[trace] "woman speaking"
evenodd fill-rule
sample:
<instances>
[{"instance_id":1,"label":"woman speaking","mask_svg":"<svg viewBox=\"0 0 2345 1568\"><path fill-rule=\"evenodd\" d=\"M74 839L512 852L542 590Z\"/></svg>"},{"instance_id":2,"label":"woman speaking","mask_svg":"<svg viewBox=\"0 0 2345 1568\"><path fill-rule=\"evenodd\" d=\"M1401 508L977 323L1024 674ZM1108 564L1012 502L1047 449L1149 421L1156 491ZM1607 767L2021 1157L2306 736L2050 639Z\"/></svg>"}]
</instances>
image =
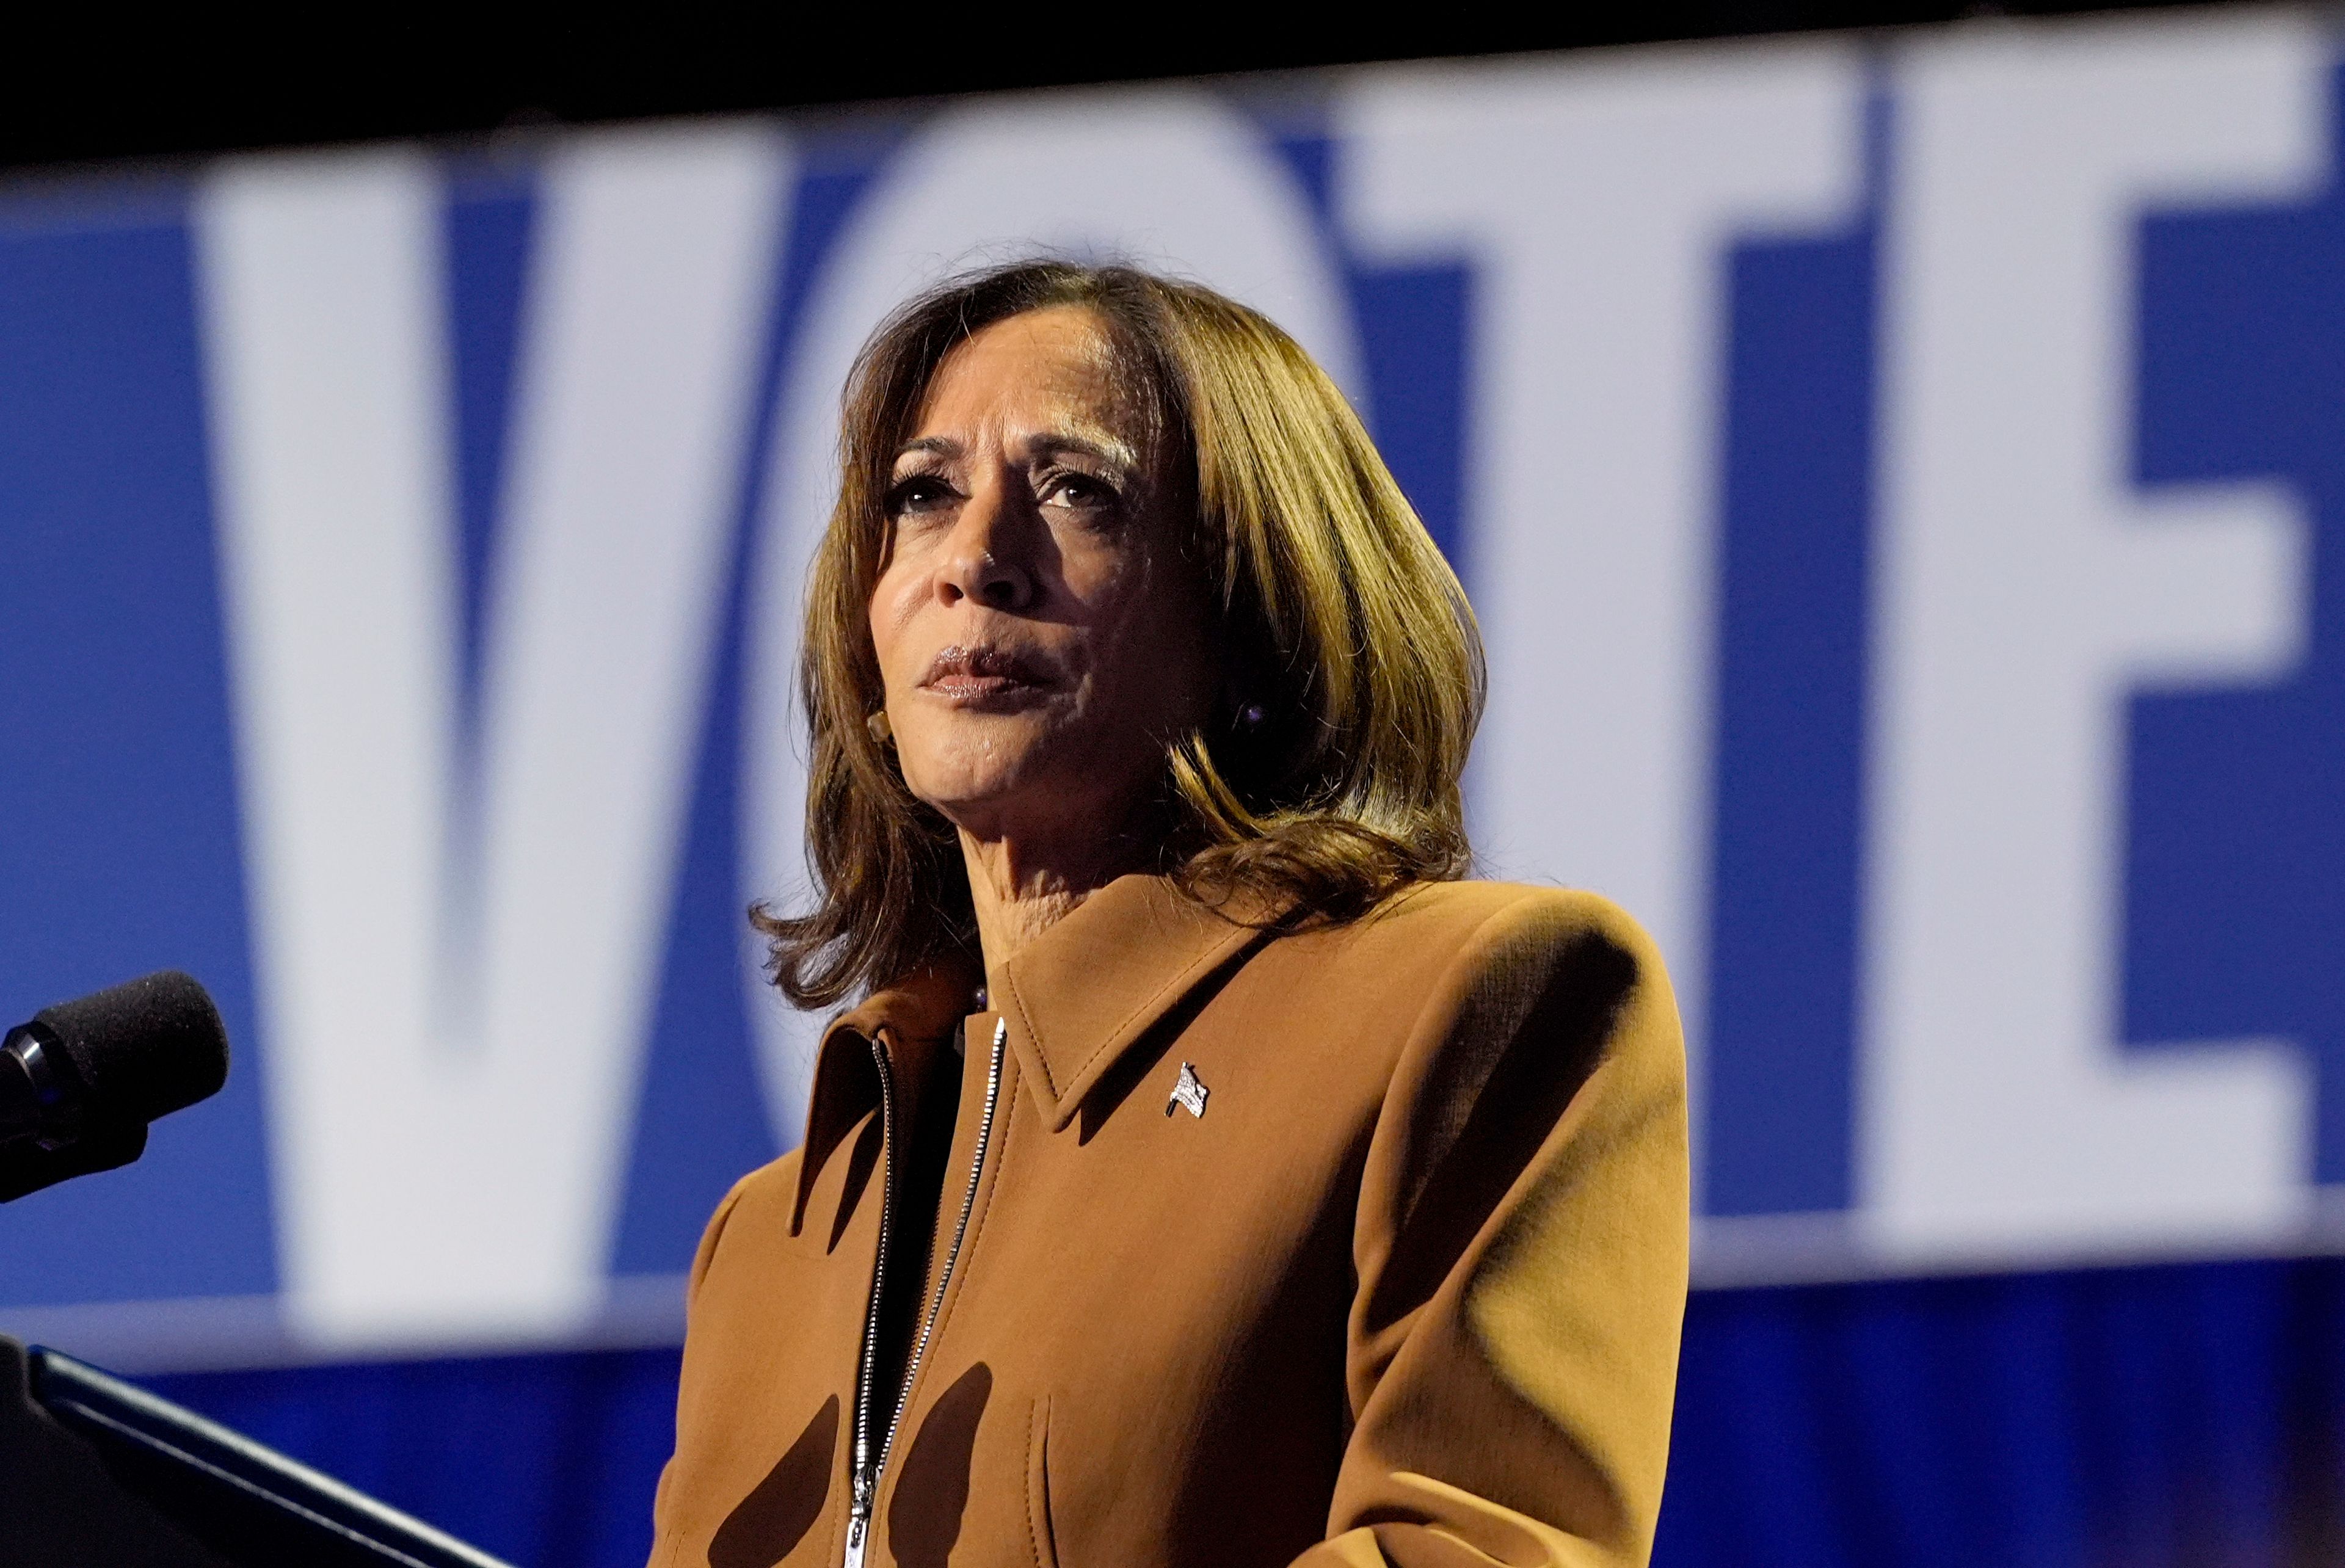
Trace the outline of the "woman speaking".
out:
<instances>
[{"instance_id":1,"label":"woman speaking","mask_svg":"<svg viewBox=\"0 0 2345 1568\"><path fill-rule=\"evenodd\" d=\"M804 1147L742 1180L710 1222L694 1267L676 1442L657 1501L655 1564L1019 1565L1639 1563L1648 1558L1662 1483L1686 1276L1688 1186L1682 1043L1661 961L1632 922L1592 895L1468 881L1459 780L1480 710L1480 648L1460 589L1338 390L1288 336L1213 291L1129 268L1040 261L957 280L899 310L865 349L846 394L839 497L808 586L802 687L809 733L810 908L758 915L779 988L803 1007L852 1002L820 1044Z\"/></svg>"}]
</instances>

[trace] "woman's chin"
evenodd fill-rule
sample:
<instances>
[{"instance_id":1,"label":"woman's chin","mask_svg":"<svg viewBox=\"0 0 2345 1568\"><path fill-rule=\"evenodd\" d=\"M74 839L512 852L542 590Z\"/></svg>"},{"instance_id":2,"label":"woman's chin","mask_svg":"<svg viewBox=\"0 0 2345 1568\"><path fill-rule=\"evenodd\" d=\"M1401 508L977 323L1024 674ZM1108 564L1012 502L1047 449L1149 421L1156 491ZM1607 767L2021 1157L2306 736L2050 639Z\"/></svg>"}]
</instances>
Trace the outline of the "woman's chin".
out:
<instances>
[{"instance_id":1,"label":"woman's chin","mask_svg":"<svg viewBox=\"0 0 2345 1568\"><path fill-rule=\"evenodd\" d=\"M1081 771L1053 767L1049 757L994 758L990 766L941 767L931 771L908 770L907 777L914 794L959 828L980 839L1048 837L1092 830L1097 780L1081 777Z\"/></svg>"},{"instance_id":2,"label":"woman's chin","mask_svg":"<svg viewBox=\"0 0 2345 1568\"><path fill-rule=\"evenodd\" d=\"M898 760L915 791L929 799L983 800L1020 788L1022 782L1051 773L1053 755L1066 749L1058 727L1043 713L991 714L959 712L919 714L897 729Z\"/></svg>"},{"instance_id":3,"label":"woman's chin","mask_svg":"<svg viewBox=\"0 0 2345 1568\"><path fill-rule=\"evenodd\" d=\"M1041 802L1051 793L1047 785L1038 783L1038 771L1017 764L1024 759L998 758L955 760L925 767L907 766L906 778L915 794L959 824L969 825L974 819Z\"/></svg>"}]
</instances>

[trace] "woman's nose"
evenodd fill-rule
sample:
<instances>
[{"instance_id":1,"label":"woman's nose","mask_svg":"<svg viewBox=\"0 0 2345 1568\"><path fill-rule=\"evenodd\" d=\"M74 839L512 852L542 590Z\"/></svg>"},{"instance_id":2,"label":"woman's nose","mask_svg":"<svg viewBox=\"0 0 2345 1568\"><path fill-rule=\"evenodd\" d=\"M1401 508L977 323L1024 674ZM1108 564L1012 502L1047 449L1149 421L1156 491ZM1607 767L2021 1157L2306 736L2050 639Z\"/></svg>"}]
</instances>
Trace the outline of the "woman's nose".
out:
<instances>
[{"instance_id":1,"label":"woman's nose","mask_svg":"<svg viewBox=\"0 0 2345 1568\"><path fill-rule=\"evenodd\" d=\"M1014 612L1029 607L1034 597L1034 579L1015 548L1016 520L1007 515L1008 509L999 494L980 493L964 505L951 538L938 587L948 602L966 597L991 609Z\"/></svg>"}]
</instances>

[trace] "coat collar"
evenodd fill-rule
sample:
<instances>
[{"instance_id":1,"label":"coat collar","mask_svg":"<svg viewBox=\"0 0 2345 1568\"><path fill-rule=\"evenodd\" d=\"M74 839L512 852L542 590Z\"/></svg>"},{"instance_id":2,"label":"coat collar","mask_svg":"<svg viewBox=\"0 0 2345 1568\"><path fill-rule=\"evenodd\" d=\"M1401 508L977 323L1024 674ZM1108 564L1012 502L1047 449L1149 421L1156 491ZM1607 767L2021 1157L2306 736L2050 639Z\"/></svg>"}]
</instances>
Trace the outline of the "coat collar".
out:
<instances>
[{"instance_id":1,"label":"coat collar","mask_svg":"<svg viewBox=\"0 0 2345 1568\"><path fill-rule=\"evenodd\" d=\"M989 976L990 1002L1009 1024L1009 1040L1046 1123L1054 1132L1070 1125L1086 1095L1125 1051L1205 979L1266 939L1264 932L1198 905L1162 876L1132 874L1101 889Z\"/></svg>"},{"instance_id":2,"label":"coat collar","mask_svg":"<svg viewBox=\"0 0 2345 1568\"><path fill-rule=\"evenodd\" d=\"M990 976L990 1005L1008 1023L1008 1038L1044 1120L1054 1133L1071 1124L1084 1098L1124 1052L1202 982L1268 938L1247 911L1228 918L1181 894L1166 877L1132 874L1099 890ZM908 1103L974 1005L979 976L973 963L942 963L879 991L828 1025L817 1054L791 1224L799 1229L816 1177L849 1132L881 1103L871 1044L879 1043Z\"/></svg>"},{"instance_id":3,"label":"coat collar","mask_svg":"<svg viewBox=\"0 0 2345 1568\"><path fill-rule=\"evenodd\" d=\"M818 1049L808 1102L807 1123L791 1222L793 1234L800 1229L816 1176L850 1131L882 1103L878 1077L870 1048L875 1041L886 1051L906 1114L942 1053L952 1048L953 1037L975 1000L980 974L974 961L947 961L917 973L877 993L830 1023Z\"/></svg>"}]
</instances>

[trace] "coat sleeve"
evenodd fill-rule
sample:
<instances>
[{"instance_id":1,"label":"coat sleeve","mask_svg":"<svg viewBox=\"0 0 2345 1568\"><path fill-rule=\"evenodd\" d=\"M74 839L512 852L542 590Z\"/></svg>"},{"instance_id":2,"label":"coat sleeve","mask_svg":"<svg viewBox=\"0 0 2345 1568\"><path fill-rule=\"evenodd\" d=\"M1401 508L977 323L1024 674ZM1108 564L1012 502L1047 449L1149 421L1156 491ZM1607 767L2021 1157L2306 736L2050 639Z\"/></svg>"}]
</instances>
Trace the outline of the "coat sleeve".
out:
<instances>
[{"instance_id":1,"label":"coat sleeve","mask_svg":"<svg viewBox=\"0 0 2345 1568\"><path fill-rule=\"evenodd\" d=\"M1354 1237L1357 1284L1346 1337L1351 1430L1323 1543L1298 1559L1296 1568L1644 1564L1650 1557L1664 1474L1687 1279L1689 1199L1684 1054L1674 999L1652 944L1624 915L1594 895L1528 891L1477 931L1414 1027L1370 1140Z\"/></svg>"},{"instance_id":2,"label":"coat sleeve","mask_svg":"<svg viewBox=\"0 0 2345 1568\"><path fill-rule=\"evenodd\" d=\"M686 1321L691 1322L702 1287L714 1260L716 1247L744 1192L755 1175L737 1180L717 1206L703 1232L686 1281ZM674 1454L663 1467L655 1488L654 1509L655 1548L651 1562L657 1563L675 1533L670 1514L670 1481L676 1468Z\"/></svg>"}]
</instances>

